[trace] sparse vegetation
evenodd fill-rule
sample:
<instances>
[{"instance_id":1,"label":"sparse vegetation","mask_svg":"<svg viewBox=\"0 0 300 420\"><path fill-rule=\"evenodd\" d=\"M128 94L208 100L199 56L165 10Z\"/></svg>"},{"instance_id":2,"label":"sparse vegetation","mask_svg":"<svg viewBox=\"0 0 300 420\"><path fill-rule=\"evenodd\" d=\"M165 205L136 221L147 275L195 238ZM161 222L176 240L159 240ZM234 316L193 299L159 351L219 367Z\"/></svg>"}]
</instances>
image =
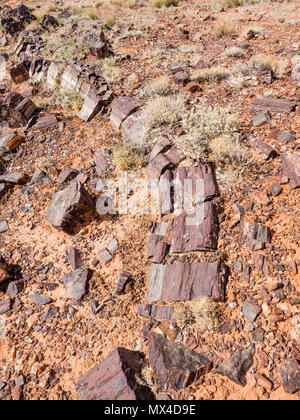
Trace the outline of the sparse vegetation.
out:
<instances>
[{"instance_id":1,"label":"sparse vegetation","mask_svg":"<svg viewBox=\"0 0 300 420\"><path fill-rule=\"evenodd\" d=\"M190 302L183 306L176 308L175 317L177 324L182 328L188 325L193 325L199 332L203 332L206 330L211 330L215 329L218 324L219 312L219 308L217 303L206 297L201 297Z\"/></svg>"},{"instance_id":2,"label":"sparse vegetation","mask_svg":"<svg viewBox=\"0 0 300 420\"><path fill-rule=\"evenodd\" d=\"M142 168L145 162L146 158L146 150L142 148L137 145L133 145L120 143L115 146L113 150L112 156L112 160L115 167L120 171L125 171L138 170Z\"/></svg>"},{"instance_id":3,"label":"sparse vegetation","mask_svg":"<svg viewBox=\"0 0 300 420\"><path fill-rule=\"evenodd\" d=\"M179 0L153 0L153 2L154 6L159 8L162 7L178 6L179 2Z\"/></svg>"},{"instance_id":4,"label":"sparse vegetation","mask_svg":"<svg viewBox=\"0 0 300 420\"><path fill-rule=\"evenodd\" d=\"M278 78L282 78L285 73L286 73L288 66L287 62L283 60L279 60L270 56L261 54L253 57L250 61L250 68L255 71L259 72L266 71L271 71L274 77Z\"/></svg>"},{"instance_id":5,"label":"sparse vegetation","mask_svg":"<svg viewBox=\"0 0 300 420\"><path fill-rule=\"evenodd\" d=\"M82 106L83 102L83 99L81 94L75 89L68 89L60 88L55 90L52 99L52 105L61 107L64 109L71 109L77 111L79 111Z\"/></svg>"},{"instance_id":6,"label":"sparse vegetation","mask_svg":"<svg viewBox=\"0 0 300 420\"><path fill-rule=\"evenodd\" d=\"M240 58L244 56L244 52L241 48L237 47L230 47L226 49L223 54L224 55L228 57L236 58Z\"/></svg>"},{"instance_id":7,"label":"sparse vegetation","mask_svg":"<svg viewBox=\"0 0 300 420\"><path fill-rule=\"evenodd\" d=\"M219 38L225 37L233 34L235 30L235 29L232 23L228 21L224 20L217 23L215 27L215 35Z\"/></svg>"},{"instance_id":8,"label":"sparse vegetation","mask_svg":"<svg viewBox=\"0 0 300 420\"><path fill-rule=\"evenodd\" d=\"M116 61L114 57L108 57L102 61L102 70L105 80L109 83L118 85L122 80L122 72L121 68L116 65Z\"/></svg>"},{"instance_id":9,"label":"sparse vegetation","mask_svg":"<svg viewBox=\"0 0 300 420\"><path fill-rule=\"evenodd\" d=\"M191 79L195 81L202 82L209 81L207 82L221 81L227 79L230 75L231 74L229 70L225 68L221 67L213 67L209 68L206 68L195 71L192 75Z\"/></svg>"},{"instance_id":10,"label":"sparse vegetation","mask_svg":"<svg viewBox=\"0 0 300 420\"><path fill-rule=\"evenodd\" d=\"M161 77L155 79L147 85L146 86L141 93L141 96L146 99L154 98L157 96L166 96L170 94L171 87L171 83L169 77L165 76L161 76Z\"/></svg>"}]
</instances>

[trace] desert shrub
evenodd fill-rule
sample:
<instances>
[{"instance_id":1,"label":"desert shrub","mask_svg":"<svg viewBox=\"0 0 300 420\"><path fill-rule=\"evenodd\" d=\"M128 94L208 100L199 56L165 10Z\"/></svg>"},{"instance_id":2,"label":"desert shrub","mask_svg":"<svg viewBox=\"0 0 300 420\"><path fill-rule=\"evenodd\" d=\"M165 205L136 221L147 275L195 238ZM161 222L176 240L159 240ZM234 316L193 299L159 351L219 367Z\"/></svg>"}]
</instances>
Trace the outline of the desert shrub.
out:
<instances>
[{"instance_id":1,"label":"desert shrub","mask_svg":"<svg viewBox=\"0 0 300 420\"><path fill-rule=\"evenodd\" d=\"M154 0L153 2L154 6L160 8L160 7L164 7L177 6L179 4L179 0Z\"/></svg>"},{"instance_id":2,"label":"desert shrub","mask_svg":"<svg viewBox=\"0 0 300 420\"><path fill-rule=\"evenodd\" d=\"M70 89L60 88L55 90L52 99L51 103L48 105L59 106L64 109L70 109L78 111L82 106L83 102L83 98L81 94L75 89Z\"/></svg>"},{"instance_id":3,"label":"desert shrub","mask_svg":"<svg viewBox=\"0 0 300 420\"><path fill-rule=\"evenodd\" d=\"M235 30L235 29L232 23L228 21L223 20L216 23L215 28L215 35L219 38L225 37L233 34Z\"/></svg>"},{"instance_id":4,"label":"desert shrub","mask_svg":"<svg viewBox=\"0 0 300 420\"><path fill-rule=\"evenodd\" d=\"M106 81L109 83L119 85L122 79L122 72L121 68L116 65L116 61L113 57L109 57L105 59L104 59L101 64L103 75Z\"/></svg>"},{"instance_id":5,"label":"desert shrub","mask_svg":"<svg viewBox=\"0 0 300 420\"><path fill-rule=\"evenodd\" d=\"M233 136L236 131L236 126L235 122L238 115L232 114L228 108L215 108L197 107L187 111L183 115L181 124L183 129L186 134L175 138L175 142L182 154L186 157L190 157L197 159L206 156L210 151L210 142L214 139L220 136Z\"/></svg>"},{"instance_id":6,"label":"desert shrub","mask_svg":"<svg viewBox=\"0 0 300 420\"><path fill-rule=\"evenodd\" d=\"M208 81L210 82L217 81L221 81L226 79L230 76L230 72L228 69L221 67L217 67L218 66L215 67L200 69L194 72L191 77L192 80L200 82Z\"/></svg>"},{"instance_id":7,"label":"desert shrub","mask_svg":"<svg viewBox=\"0 0 300 420\"><path fill-rule=\"evenodd\" d=\"M247 168L250 162L247 149L240 143L238 136L222 135L215 138L211 141L209 145L210 151L210 156L212 160L219 164L221 163L235 167L242 168Z\"/></svg>"},{"instance_id":8,"label":"desert shrub","mask_svg":"<svg viewBox=\"0 0 300 420\"><path fill-rule=\"evenodd\" d=\"M267 71L267 70L271 71L274 77L278 78L282 78L285 73L286 73L288 65L286 61L277 59L267 55L260 54L255 56L250 60L250 68L258 72Z\"/></svg>"},{"instance_id":9,"label":"desert shrub","mask_svg":"<svg viewBox=\"0 0 300 420\"><path fill-rule=\"evenodd\" d=\"M171 89L171 85L170 80L167 76L162 76L158 78L157 78L152 81L147 85L146 86L141 93L141 96L146 99L154 98L157 96L165 96L169 95Z\"/></svg>"},{"instance_id":10,"label":"desert shrub","mask_svg":"<svg viewBox=\"0 0 300 420\"><path fill-rule=\"evenodd\" d=\"M121 171L137 170L142 168L146 160L146 150L136 145L133 145L120 143L113 149L112 158L113 163L116 168Z\"/></svg>"},{"instance_id":11,"label":"desert shrub","mask_svg":"<svg viewBox=\"0 0 300 420\"><path fill-rule=\"evenodd\" d=\"M201 297L190 302L186 305L176 308L175 315L176 323L182 328L188 325L194 325L199 332L203 332L206 330L211 330L215 329L218 323L219 315L219 307L217 303L206 297Z\"/></svg>"}]
</instances>

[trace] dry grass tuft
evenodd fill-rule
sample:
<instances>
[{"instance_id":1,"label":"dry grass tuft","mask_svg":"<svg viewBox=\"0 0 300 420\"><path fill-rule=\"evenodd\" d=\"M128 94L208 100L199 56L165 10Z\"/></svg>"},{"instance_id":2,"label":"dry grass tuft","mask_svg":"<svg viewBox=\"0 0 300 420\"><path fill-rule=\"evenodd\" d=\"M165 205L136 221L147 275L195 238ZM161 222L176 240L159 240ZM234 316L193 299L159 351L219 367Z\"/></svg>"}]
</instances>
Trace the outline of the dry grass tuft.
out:
<instances>
[{"instance_id":1,"label":"dry grass tuft","mask_svg":"<svg viewBox=\"0 0 300 420\"><path fill-rule=\"evenodd\" d=\"M255 71L259 72L266 71L271 71L274 77L278 79L283 77L283 76L287 71L288 65L286 61L280 60L277 59L267 55L260 54L255 56L250 60L250 68Z\"/></svg>"},{"instance_id":2,"label":"dry grass tuft","mask_svg":"<svg viewBox=\"0 0 300 420\"><path fill-rule=\"evenodd\" d=\"M170 94L171 88L171 84L170 79L166 76L162 76L160 77L155 79L146 86L143 91L142 91L140 96L148 100L148 99L152 99L156 97L157 96L166 96Z\"/></svg>"},{"instance_id":3,"label":"dry grass tuft","mask_svg":"<svg viewBox=\"0 0 300 420\"><path fill-rule=\"evenodd\" d=\"M215 35L218 37L216 38L220 38L232 35L235 31L234 25L231 22L224 20L223 21L217 22L215 28Z\"/></svg>"},{"instance_id":4,"label":"dry grass tuft","mask_svg":"<svg viewBox=\"0 0 300 420\"><path fill-rule=\"evenodd\" d=\"M201 332L208 330L213 330L217 328L220 311L219 313L219 306L217 303L206 297L201 297L193 301L189 302L184 306L176 308L175 315L176 322L181 329L188 325L194 325L197 330Z\"/></svg>"},{"instance_id":5,"label":"dry grass tuft","mask_svg":"<svg viewBox=\"0 0 300 420\"><path fill-rule=\"evenodd\" d=\"M60 88L55 90L53 96L49 105L56 106L58 106L64 109L68 109L78 111L80 110L83 104L84 100L81 94L75 89L70 89Z\"/></svg>"},{"instance_id":6,"label":"dry grass tuft","mask_svg":"<svg viewBox=\"0 0 300 420\"><path fill-rule=\"evenodd\" d=\"M244 52L241 48L233 46L226 49L223 54L224 56L232 58L240 58L244 56Z\"/></svg>"},{"instance_id":7,"label":"dry grass tuft","mask_svg":"<svg viewBox=\"0 0 300 420\"><path fill-rule=\"evenodd\" d=\"M221 67L216 67L218 66L214 67L201 69L196 71L192 74L191 79L195 81L202 82L206 81L210 82L226 80L230 75L230 71L228 69Z\"/></svg>"},{"instance_id":8,"label":"dry grass tuft","mask_svg":"<svg viewBox=\"0 0 300 420\"><path fill-rule=\"evenodd\" d=\"M179 5L180 0L153 0L153 5L158 8L164 7L177 6Z\"/></svg>"},{"instance_id":9,"label":"dry grass tuft","mask_svg":"<svg viewBox=\"0 0 300 420\"><path fill-rule=\"evenodd\" d=\"M132 145L120 143L113 149L112 158L113 163L116 168L120 171L125 171L138 170L142 168L146 161L146 150L136 145Z\"/></svg>"},{"instance_id":10,"label":"dry grass tuft","mask_svg":"<svg viewBox=\"0 0 300 420\"><path fill-rule=\"evenodd\" d=\"M122 70L116 64L116 60L112 57L110 57L103 60L101 65L102 67L103 75L105 79L108 83L118 85L121 83L122 79Z\"/></svg>"},{"instance_id":11,"label":"dry grass tuft","mask_svg":"<svg viewBox=\"0 0 300 420\"><path fill-rule=\"evenodd\" d=\"M248 151L240 142L238 137L234 136L223 135L213 139L209 145L211 151L210 156L213 161L231 166L235 168L246 168L250 165L251 160L248 155Z\"/></svg>"}]
</instances>

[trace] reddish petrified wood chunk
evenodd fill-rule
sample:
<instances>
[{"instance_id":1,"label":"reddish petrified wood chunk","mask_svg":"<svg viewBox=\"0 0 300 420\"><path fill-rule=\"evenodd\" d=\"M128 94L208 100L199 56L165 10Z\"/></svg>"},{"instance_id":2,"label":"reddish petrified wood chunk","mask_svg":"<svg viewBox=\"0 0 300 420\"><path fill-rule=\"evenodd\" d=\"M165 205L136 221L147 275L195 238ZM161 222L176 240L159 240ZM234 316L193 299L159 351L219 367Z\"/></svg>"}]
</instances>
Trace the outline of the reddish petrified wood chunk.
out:
<instances>
[{"instance_id":1,"label":"reddish petrified wood chunk","mask_svg":"<svg viewBox=\"0 0 300 420\"><path fill-rule=\"evenodd\" d=\"M277 153L275 149L274 149L266 143L261 140L260 140L256 138L252 137L249 139L249 143L252 149L265 160L276 157Z\"/></svg>"},{"instance_id":2,"label":"reddish petrified wood chunk","mask_svg":"<svg viewBox=\"0 0 300 420\"><path fill-rule=\"evenodd\" d=\"M152 400L153 396L149 388L138 383L137 378L144 366L144 361L140 353L122 348L118 348L113 351L97 366L86 373L79 381L76 388L80 396L81 400Z\"/></svg>"},{"instance_id":3,"label":"reddish petrified wood chunk","mask_svg":"<svg viewBox=\"0 0 300 420\"><path fill-rule=\"evenodd\" d=\"M256 98L255 98L251 106L251 110L258 111L269 111L279 113L283 112L288 113L292 112L295 108L296 106L296 102L292 102L270 96L260 96Z\"/></svg>"},{"instance_id":4,"label":"reddish petrified wood chunk","mask_svg":"<svg viewBox=\"0 0 300 420\"><path fill-rule=\"evenodd\" d=\"M160 320L172 320L175 309L173 306L163 306L148 304L139 304L138 309L138 315L147 318L152 318Z\"/></svg>"},{"instance_id":5,"label":"reddish petrified wood chunk","mask_svg":"<svg viewBox=\"0 0 300 420\"><path fill-rule=\"evenodd\" d=\"M149 271L148 282L147 299L148 303L161 301L168 303L182 301L189 301L197 298L201 296L206 296L216 301L225 301L225 292L227 273L226 266L218 262L212 263L175 263L169 266L160 264L152 264Z\"/></svg>"},{"instance_id":6,"label":"reddish petrified wood chunk","mask_svg":"<svg viewBox=\"0 0 300 420\"><path fill-rule=\"evenodd\" d=\"M269 228L264 225L247 222L241 222L240 241L240 245L253 251L260 250L264 249L267 243L271 243L271 233Z\"/></svg>"},{"instance_id":7,"label":"reddish petrified wood chunk","mask_svg":"<svg viewBox=\"0 0 300 420\"><path fill-rule=\"evenodd\" d=\"M281 156L282 163L284 168L285 175L290 179L290 185L291 189L299 188L300 186L300 152L295 152L292 154L285 154Z\"/></svg>"}]
</instances>

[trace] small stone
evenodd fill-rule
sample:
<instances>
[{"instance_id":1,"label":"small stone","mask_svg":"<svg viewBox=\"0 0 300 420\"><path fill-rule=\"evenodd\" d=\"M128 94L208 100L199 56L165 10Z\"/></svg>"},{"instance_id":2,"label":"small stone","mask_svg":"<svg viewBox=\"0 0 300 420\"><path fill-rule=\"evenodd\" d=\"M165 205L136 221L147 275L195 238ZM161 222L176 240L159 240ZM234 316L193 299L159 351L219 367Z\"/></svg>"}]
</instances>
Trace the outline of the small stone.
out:
<instances>
[{"instance_id":1,"label":"small stone","mask_svg":"<svg viewBox=\"0 0 300 420\"><path fill-rule=\"evenodd\" d=\"M258 316L262 311L262 310L258 305L246 302L246 303L243 304L242 308L242 312L245 317L252 323L256 320Z\"/></svg>"},{"instance_id":2,"label":"small stone","mask_svg":"<svg viewBox=\"0 0 300 420\"><path fill-rule=\"evenodd\" d=\"M38 294L39 293L35 293L31 295L29 295L29 298L33 300L36 303L42 305L46 305L50 303L51 303L51 299L42 295Z\"/></svg>"},{"instance_id":3,"label":"small stone","mask_svg":"<svg viewBox=\"0 0 300 420\"><path fill-rule=\"evenodd\" d=\"M70 295L75 301L80 301L84 296L87 290L88 284L89 279L92 273L87 269L80 268L72 272L65 275L62 280L65 284L67 291Z\"/></svg>"},{"instance_id":4,"label":"small stone","mask_svg":"<svg viewBox=\"0 0 300 420\"><path fill-rule=\"evenodd\" d=\"M112 256L117 252L119 248L119 244L117 239L115 238L113 238L109 243L107 246L107 250L109 251Z\"/></svg>"},{"instance_id":5,"label":"small stone","mask_svg":"<svg viewBox=\"0 0 300 420\"><path fill-rule=\"evenodd\" d=\"M260 375L257 381L257 384L262 387L268 391L272 391L274 384L273 386L273 382L264 375Z\"/></svg>"},{"instance_id":6,"label":"small stone","mask_svg":"<svg viewBox=\"0 0 300 420\"><path fill-rule=\"evenodd\" d=\"M273 183L270 187L271 193L276 197L281 194L282 190L282 187L277 183Z\"/></svg>"},{"instance_id":7,"label":"small stone","mask_svg":"<svg viewBox=\"0 0 300 420\"><path fill-rule=\"evenodd\" d=\"M113 257L107 250L108 249L105 249L100 252L99 253L98 255L103 264L107 264L111 261Z\"/></svg>"},{"instance_id":8,"label":"small stone","mask_svg":"<svg viewBox=\"0 0 300 420\"><path fill-rule=\"evenodd\" d=\"M0 303L0 315L2 315L8 312L11 308L11 299L4 299L6 300L1 300Z\"/></svg>"},{"instance_id":9,"label":"small stone","mask_svg":"<svg viewBox=\"0 0 300 420\"><path fill-rule=\"evenodd\" d=\"M8 231L9 227L8 226L7 221L2 221L4 222L0 222L0 233L4 233L4 232Z\"/></svg>"},{"instance_id":10,"label":"small stone","mask_svg":"<svg viewBox=\"0 0 300 420\"><path fill-rule=\"evenodd\" d=\"M283 364L280 369L281 381L284 389L286 393L293 394L298 391L300 390L300 366L296 359L287 359Z\"/></svg>"}]
</instances>

